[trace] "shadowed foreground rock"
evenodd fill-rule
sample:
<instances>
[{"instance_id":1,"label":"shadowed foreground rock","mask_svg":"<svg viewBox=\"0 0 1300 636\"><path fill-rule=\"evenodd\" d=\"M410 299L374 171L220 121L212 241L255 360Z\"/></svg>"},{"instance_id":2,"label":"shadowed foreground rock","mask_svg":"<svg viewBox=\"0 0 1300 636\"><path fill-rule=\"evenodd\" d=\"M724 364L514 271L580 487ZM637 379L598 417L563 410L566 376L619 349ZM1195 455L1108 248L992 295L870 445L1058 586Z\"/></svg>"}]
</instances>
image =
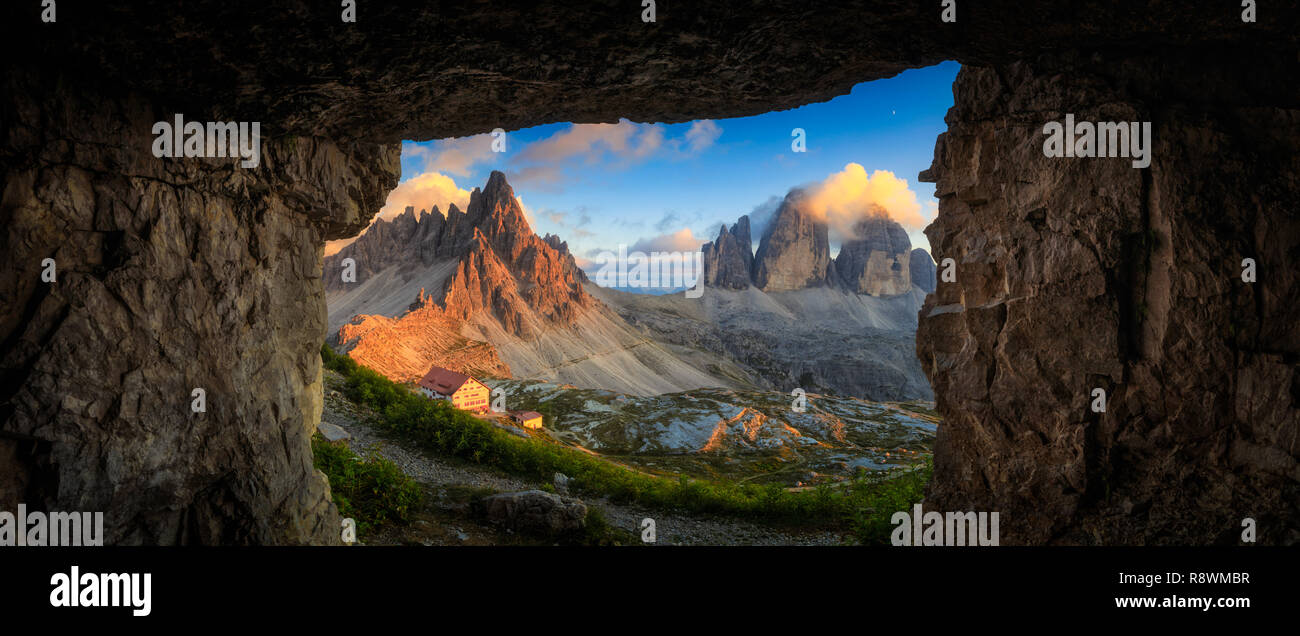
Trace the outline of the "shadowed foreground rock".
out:
<instances>
[{"instance_id":1,"label":"shadowed foreground rock","mask_svg":"<svg viewBox=\"0 0 1300 636\"><path fill-rule=\"evenodd\" d=\"M480 502L484 515L490 522L519 531L539 532L549 534L556 534L584 528L587 509L584 503L571 497L565 497L539 490L526 491L493 495L483 498Z\"/></svg>"},{"instance_id":2,"label":"shadowed foreground rock","mask_svg":"<svg viewBox=\"0 0 1300 636\"><path fill-rule=\"evenodd\" d=\"M1016 543L1238 543L1244 517L1256 519L1261 543L1300 542L1296 505L1300 500L1300 327L1300 215L1294 199L1300 182L1300 113L1295 84L1274 82L1291 64L1241 74L1235 65L1207 56L1190 56L1183 62L1065 57L1028 64L963 69L955 85L956 100L927 178L936 180L941 212L927 232L936 255L956 259L957 282L940 282L921 313L917 348L945 419L936 442L936 473L926 504L937 509L1001 510L1004 539ZM1150 169L1134 169L1128 158L1047 159L1042 152L1044 122L1063 120L1068 112L1078 121L1151 121L1155 139ZM1242 259L1253 258L1260 273L1253 284L1242 280ZM1105 413L1091 410L1096 387L1107 392ZM1215 104L1216 117L1195 110L1201 104ZM1292 108L1260 108L1259 102L1291 104Z\"/></svg>"},{"instance_id":3,"label":"shadowed foreground rock","mask_svg":"<svg viewBox=\"0 0 1300 636\"><path fill-rule=\"evenodd\" d=\"M160 161L150 154L152 109L138 100L89 100L62 91L44 97L62 107L48 110L26 85L9 94L33 126L16 128L8 136L9 149L29 159L7 172L2 204L5 234L0 240L7 267L2 288L4 426L0 447L14 458L0 463L0 509L25 501L35 509L104 511L106 544L338 542L339 524L324 479L312 470L308 441L322 411L320 346L325 327L320 269L321 241L333 232L354 233L397 181L398 146L341 145L323 139L292 138L267 142L259 169L242 171L225 160ZM56 283L43 283L35 268L47 257L56 263ZM193 390L204 390L205 412L192 413ZM53 131L74 131L75 137L61 138Z\"/></svg>"},{"instance_id":4,"label":"shadowed foreground rock","mask_svg":"<svg viewBox=\"0 0 1300 636\"><path fill-rule=\"evenodd\" d=\"M930 235L936 260L957 259L958 283L940 284L921 320L918 347L944 414L931 498L947 510L1001 509L1007 542L1205 542L1230 540L1243 516L1260 518L1262 543L1294 542L1297 526L1297 257L1297 8L1269 5L1252 25L1223 2L1131 3L964 3L957 24L941 24L938 4L884 0L870 5L718 2L660 7L657 23L641 23L635 2L531 3L526 6L364 4L358 24L340 25L337 6L291 0L63 2L57 24L41 24L39 2L4 3L0 33L14 51L0 91L0 255L0 509L103 510L108 543L291 543L336 541L338 524L323 478L312 470L308 439L321 411L319 346L325 334L321 244L362 229L398 181L398 140L451 137L553 122L671 121L749 115L832 98L860 83L951 58L966 64L932 174L943 202ZM1155 121L1157 148L1150 170L1131 170L1123 160L1046 161L1035 129L1062 113ZM178 114L197 121L260 121L265 136L260 167L240 170L228 159L154 159L151 124ZM1086 395L1096 385L1108 389L1112 404L1104 416L1088 415ZM1259 282L1246 288L1235 278L1243 256L1259 262ZM207 412L190 413L191 391L207 391ZM46 258L58 263L57 282L40 281Z\"/></svg>"}]
</instances>

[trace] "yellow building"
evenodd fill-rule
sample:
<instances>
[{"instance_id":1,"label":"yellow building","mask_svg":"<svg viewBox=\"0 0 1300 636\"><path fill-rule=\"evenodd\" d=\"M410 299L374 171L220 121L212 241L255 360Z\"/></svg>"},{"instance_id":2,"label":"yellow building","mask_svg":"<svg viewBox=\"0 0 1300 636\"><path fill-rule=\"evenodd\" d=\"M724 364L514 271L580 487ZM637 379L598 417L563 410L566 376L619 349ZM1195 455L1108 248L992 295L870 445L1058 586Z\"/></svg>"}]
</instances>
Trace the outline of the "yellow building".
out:
<instances>
[{"instance_id":1,"label":"yellow building","mask_svg":"<svg viewBox=\"0 0 1300 636\"><path fill-rule=\"evenodd\" d=\"M487 412L490 405L490 389L480 382L466 375L435 366L417 383L421 392L428 397L447 400L456 408L481 413Z\"/></svg>"}]
</instances>

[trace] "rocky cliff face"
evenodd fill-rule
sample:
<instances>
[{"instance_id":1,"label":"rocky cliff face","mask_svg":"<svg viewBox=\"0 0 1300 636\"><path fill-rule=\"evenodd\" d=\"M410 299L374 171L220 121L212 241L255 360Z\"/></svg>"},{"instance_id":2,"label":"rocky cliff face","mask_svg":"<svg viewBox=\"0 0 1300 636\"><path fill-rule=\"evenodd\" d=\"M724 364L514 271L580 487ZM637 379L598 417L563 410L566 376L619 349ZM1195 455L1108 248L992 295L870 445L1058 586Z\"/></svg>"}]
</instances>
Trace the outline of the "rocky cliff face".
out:
<instances>
[{"instance_id":1,"label":"rocky cliff face","mask_svg":"<svg viewBox=\"0 0 1300 636\"><path fill-rule=\"evenodd\" d=\"M437 262L454 263L451 275L421 288L418 305L436 306L445 315L462 321L482 310L491 313L507 332L527 339L546 324L571 325L578 314L595 303L580 285L586 278L577 267L565 244L556 237L538 238L530 228L517 199L502 173L493 171L484 189L474 189L464 213L452 204L445 219L436 208L417 217L412 207L391 220L378 222L357 241L325 259L323 268L327 291L334 293L347 291L392 266L398 267L392 275L409 279L424 271L421 267ZM346 257L356 261L357 278L354 283L345 282L340 274ZM541 325L525 317L539 316Z\"/></svg>"},{"instance_id":2,"label":"rocky cliff face","mask_svg":"<svg viewBox=\"0 0 1300 636\"><path fill-rule=\"evenodd\" d=\"M802 205L806 199L804 191L795 189L789 192L774 215L755 255L753 277L755 286L764 291L788 291L831 284L836 280L832 270L827 226L807 212Z\"/></svg>"},{"instance_id":3,"label":"rocky cliff face","mask_svg":"<svg viewBox=\"0 0 1300 636\"><path fill-rule=\"evenodd\" d=\"M739 290L754 286L763 291L780 292L816 287L826 287L875 296L900 296L911 291L910 241L905 230L882 210L869 211L854 227L855 235L844 241L834 260L830 256L829 227L809 213L803 205L807 195L801 190L792 190L779 207L763 236L756 254L751 252L749 216L742 216L732 228L722 227L716 240L702 247L705 284L712 287Z\"/></svg>"},{"instance_id":4,"label":"rocky cliff face","mask_svg":"<svg viewBox=\"0 0 1300 636\"><path fill-rule=\"evenodd\" d=\"M1300 542L1296 505L1300 500L1300 328L1300 278L1295 273L1300 235L1294 195L1300 180L1300 104L1295 86L1272 83L1277 67L1246 74L1222 59L1190 54L1186 61L1063 57L985 68L963 68L955 85L956 100L926 178L936 181L940 215L926 232L937 255L956 259L956 283L939 283L921 313L917 350L934 387L944 422L937 439L935 477L926 500L938 509L1001 510L1004 540L1020 543L1237 543L1245 517L1257 519L1262 542ZM1042 149L1044 122L1062 120L1069 112L1079 121L1151 121L1155 139L1150 169L1134 169L1129 159L1046 159ZM1242 279L1242 259L1253 258L1261 275L1253 284ZM1094 411L1094 388L1106 392L1105 412Z\"/></svg>"},{"instance_id":5,"label":"rocky cliff face","mask_svg":"<svg viewBox=\"0 0 1300 636\"><path fill-rule=\"evenodd\" d=\"M876 296L890 296L904 294L911 290L912 283L910 273L911 244L905 230L898 223L891 220L882 211L857 222L854 227L856 238L844 241L835 260L835 268L843 285L851 291Z\"/></svg>"},{"instance_id":6,"label":"rocky cliff face","mask_svg":"<svg viewBox=\"0 0 1300 636\"><path fill-rule=\"evenodd\" d=\"M340 524L324 478L313 469L309 443L322 409L320 342L326 328L319 268L323 241L357 232L397 182L399 146L342 143L313 137L269 140L257 169L239 169L233 159L163 161L150 154L156 112L143 100L91 98L73 90L10 75L4 91L7 117L23 112L24 126L5 126L5 185L0 206L0 248L8 268L0 281L0 406L0 509L13 510L20 501L35 509L104 512L105 541L110 544L243 543L339 543ZM45 283L40 275L46 258L53 259L56 279ZM204 412L192 412L195 388L204 390Z\"/></svg>"},{"instance_id":7,"label":"rocky cliff face","mask_svg":"<svg viewBox=\"0 0 1300 636\"><path fill-rule=\"evenodd\" d=\"M354 262L357 280L364 280L393 265L417 262L427 265L432 264L436 257L436 248L446 219L435 205L430 211L421 210L418 214L413 207L408 206L402 214L387 222L379 222L372 225L363 237L346 246L325 260L331 267L324 268L327 274L323 279L326 292L344 290L347 284L340 275L335 275L341 268L342 260L350 258ZM460 214L453 203L448 211L452 214Z\"/></svg>"},{"instance_id":8,"label":"rocky cliff face","mask_svg":"<svg viewBox=\"0 0 1300 636\"><path fill-rule=\"evenodd\" d=\"M510 378L511 371L492 344L461 335L462 320L448 315L422 291L405 315L397 319L379 315L359 315L341 327L331 339L337 348L368 367L398 382L414 382L424 376L433 364L478 378Z\"/></svg>"},{"instance_id":9,"label":"rocky cliff face","mask_svg":"<svg viewBox=\"0 0 1300 636\"><path fill-rule=\"evenodd\" d=\"M711 243L706 243L702 248L705 285L733 289L744 289L750 286L754 261L749 220L748 216L742 216L729 230L725 225L720 228L717 239Z\"/></svg>"}]
</instances>

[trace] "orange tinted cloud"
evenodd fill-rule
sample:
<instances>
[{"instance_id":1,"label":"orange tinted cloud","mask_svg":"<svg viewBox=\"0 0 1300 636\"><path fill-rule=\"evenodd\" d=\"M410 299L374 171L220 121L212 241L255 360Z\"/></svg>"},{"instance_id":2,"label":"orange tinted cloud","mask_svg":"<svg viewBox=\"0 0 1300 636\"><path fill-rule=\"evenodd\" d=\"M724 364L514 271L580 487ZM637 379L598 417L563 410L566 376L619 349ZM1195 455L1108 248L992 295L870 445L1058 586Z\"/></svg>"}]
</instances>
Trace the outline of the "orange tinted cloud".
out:
<instances>
[{"instance_id":1,"label":"orange tinted cloud","mask_svg":"<svg viewBox=\"0 0 1300 636\"><path fill-rule=\"evenodd\" d=\"M403 152L406 156L424 159L424 172L434 172L462 177L470 176L473 166L491 160L495 154L491 150L493 139L492 135L486 133L467 137L444 139L429 145L403 144Z\"/></svg>"},{"instance_id":2,"label":"orange tinted cloud","mask_svg":"<svg viewBox=\"0 0 1300 636\"><path fill-rule=\"evenodd\" d=\"M853 225L863 217L883 212L908 230L919 230L929 223L915 192L910 189L907 181L886 170L877 170L869 175L859 163L848 163L842 171L832 174L822 182L808 189L807 210L826 221L831 231L842 237L854 237Z\"/></svg>"},{"instance_id":3,"label":"orange tinted cloud","mask_svg":"<svg viewBox=\"0 0 1300 636\"><path fill-rule=\"evenodd\" d=\"M615 124L576 124L547 138L527 145L515 159L524 162L553 162L584 155L588 161L597 160L600 150L607 150L615 155L627 158L642 158L656 151L663 142L663 131L657 126L643 127L624 119Z\"/></svg>"},{"instance_id":4,"label":"orange tinted cloud","mask_svg":"<svg viewBox=\"0 0 1300 636\"><path fill-rule=\"evenodd\" d=\"M691 252L699 250L702 244L709 241L708 239L695 236L689 228L684 228L678 231L636 241L629 249L629 251L639 251L647 253L658 252Z\"/></svg>"}]
</instances>

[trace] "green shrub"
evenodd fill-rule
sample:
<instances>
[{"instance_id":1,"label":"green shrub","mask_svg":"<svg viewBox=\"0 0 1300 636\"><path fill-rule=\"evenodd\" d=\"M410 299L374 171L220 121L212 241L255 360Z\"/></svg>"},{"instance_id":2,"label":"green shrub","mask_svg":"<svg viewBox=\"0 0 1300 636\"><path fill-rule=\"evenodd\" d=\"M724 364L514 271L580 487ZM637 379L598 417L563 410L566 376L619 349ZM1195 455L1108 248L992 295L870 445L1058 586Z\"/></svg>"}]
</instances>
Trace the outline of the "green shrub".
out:
<instances>
[{"instance_id":1,"label":"green shrub","mask_svg":"<svg viewBox=\"0 0 1300 636\"><path fill-rule=\"evenodd\" d=\"M890 479L875 479L859 478L854 487L862 490L861 506L854 514L853 533L859 543L865 545L889 545L890 536L895 527L890 520L894 512L905 511L910 512L913 505L923 499L925 486L930 480L933 470L932 460L927 460L925 464Z\"/></svg>"},{"instance_id":2,"label":"green shrub","mask_svg":"<svg viewBox=\"0 0 1300 636\"><path fill-rule=\"evenodd\" d=\"M327 442L317 434L312 440L315 467L327 475L334 501L342 517L355 519L359 538L384 523L406 523L412 510L420 505L423 499L423 491L419 484L406 475L391 461L375 456L363 459L345 446Z\"/></svg>"}]
</instances>

